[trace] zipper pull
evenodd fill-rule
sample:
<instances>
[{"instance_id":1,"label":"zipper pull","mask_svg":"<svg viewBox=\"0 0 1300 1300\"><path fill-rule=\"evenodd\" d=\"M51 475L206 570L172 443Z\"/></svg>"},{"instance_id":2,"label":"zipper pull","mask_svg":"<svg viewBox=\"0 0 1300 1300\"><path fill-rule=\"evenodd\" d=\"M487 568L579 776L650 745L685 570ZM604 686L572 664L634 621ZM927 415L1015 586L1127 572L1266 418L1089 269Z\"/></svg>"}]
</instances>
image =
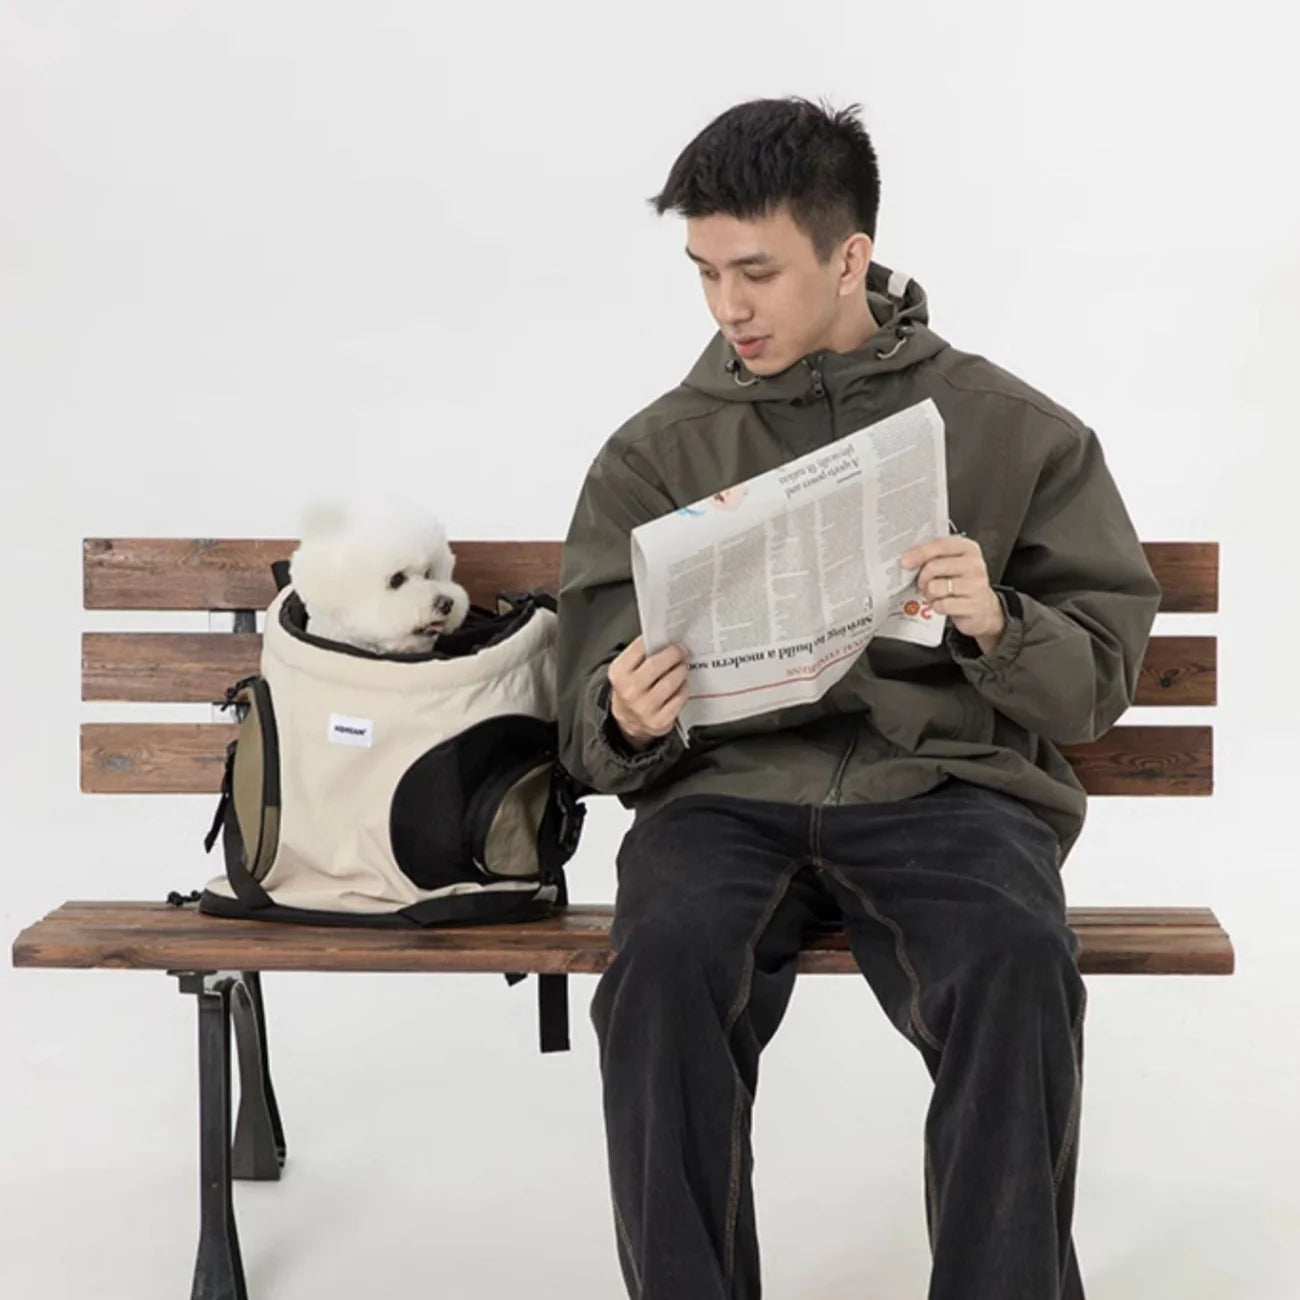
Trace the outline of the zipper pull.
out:
<instances>
[{"instance_id":1,"label":"zipper pull","mask_svg":"<svg viewBox=\"0 0 1300 1300\"><path fill-rule=\"evenodd\" d=\"M821 371L813 367L811 370L813 396L818 399L824 397L826 392Z\"/></svg>"},{"instance_id":2,"label":"zipper pull","mask_svg":"<svg viewBox=\"0 0 1300 1300\"><path fill-rule=\"evenodd\" d=\"M682 724L680 713L674 723L674 727L681 739L684 747L689 748L690 744L690 730Z\"/></svg>"}]
</instances>

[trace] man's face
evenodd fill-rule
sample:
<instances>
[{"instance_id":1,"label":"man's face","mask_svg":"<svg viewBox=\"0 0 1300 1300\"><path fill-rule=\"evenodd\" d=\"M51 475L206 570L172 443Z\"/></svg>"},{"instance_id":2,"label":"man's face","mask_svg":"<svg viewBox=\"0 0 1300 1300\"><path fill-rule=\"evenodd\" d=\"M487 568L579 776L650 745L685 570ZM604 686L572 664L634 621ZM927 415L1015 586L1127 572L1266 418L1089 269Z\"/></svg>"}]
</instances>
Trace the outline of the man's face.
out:
<instances>
[{"instance_id":1,"label":"man's face","mask_svg":"<svg viewBox=\"0 0 1300 1300\"><path fill-rule=\"evenodd\" d=\"M794 222L785 204L766 217L744 220L722 214L687 219L687 255L697 264L710 313L751 372L763 376L779 373L825 345L842 310L841 281L844 268L840 247L823 266L818 260L810 238Z\"/></svg>"}]
</instances>

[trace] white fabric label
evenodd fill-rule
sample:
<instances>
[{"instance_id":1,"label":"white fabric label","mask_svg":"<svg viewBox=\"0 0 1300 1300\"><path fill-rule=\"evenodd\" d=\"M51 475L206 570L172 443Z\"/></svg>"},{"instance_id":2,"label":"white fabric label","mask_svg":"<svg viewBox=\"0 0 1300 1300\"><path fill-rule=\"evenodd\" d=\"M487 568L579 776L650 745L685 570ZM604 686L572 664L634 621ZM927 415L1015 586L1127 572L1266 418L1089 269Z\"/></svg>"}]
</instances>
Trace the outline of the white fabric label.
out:
<instances>
[{"instance_id":1,"label":"white fabric label","mask_svg":"<svg viewBox=\"0 0 1300 1300\"><path fill-rule=\"evenodd\" d=\"M902 299L910 282L910 276L897 270L891 272L887 285L887 294L894 299Z\"/></svg>"},{"instance_id":2,"label":"white fabric label","mask_svg":"<svg viewBox=\"0 0 1300 1300\"><path fill-rule=\"evenodd\" d=\"M373 744L373 720L334 714L329 716L328 733L329 743L358 747L371 748Z\"/></svg>"}]
</instances>

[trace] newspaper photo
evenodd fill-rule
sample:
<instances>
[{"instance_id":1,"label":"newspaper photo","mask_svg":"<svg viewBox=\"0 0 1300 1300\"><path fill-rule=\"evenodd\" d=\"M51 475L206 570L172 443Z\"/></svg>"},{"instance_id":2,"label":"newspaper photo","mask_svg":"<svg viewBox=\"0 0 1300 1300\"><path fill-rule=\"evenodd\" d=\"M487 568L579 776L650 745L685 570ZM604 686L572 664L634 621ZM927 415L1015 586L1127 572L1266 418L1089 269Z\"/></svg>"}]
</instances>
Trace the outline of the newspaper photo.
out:
<instances>
[{"instance_id":1,"label":"newspaper photo","mask_svg":"<svg viewBox=\"0 0 1300 1300\"><path fill-rule=\"evenodd\" d=\"M912 546L949 533L943 420L933 400L927 399L804 456L633 529L631 562L639 614L648 654L675 642L687 649L689 698L677 722L684 736L694 726L730 721L819 698L849 670L873 636L887 636L927 645L939 644L945 621L916 594L916 571L903 572L898 558Z\"/></svg>"}]
</instances>

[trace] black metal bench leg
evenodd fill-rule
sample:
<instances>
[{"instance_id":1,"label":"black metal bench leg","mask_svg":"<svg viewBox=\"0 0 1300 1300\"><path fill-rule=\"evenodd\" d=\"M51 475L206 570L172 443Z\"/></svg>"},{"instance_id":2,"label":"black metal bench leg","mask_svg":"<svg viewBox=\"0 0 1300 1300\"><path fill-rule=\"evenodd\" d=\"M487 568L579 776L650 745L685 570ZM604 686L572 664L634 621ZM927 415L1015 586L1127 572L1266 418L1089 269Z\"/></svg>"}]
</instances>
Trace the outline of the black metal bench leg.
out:
<instances>
[{"instance_id":1,"label":"black metal bench leg","mask_svg":"<svg viewBox=\"0 0 1300 1300\"><path fill-rule=\"evenodd\" d=\"M259 973L245 971L233 986L231 1007L236 1041L240 1083L240 1097L231 1156L233 1177L237 1179L274 1181L280 1178L286 1155L285 1138L270 1076L264 1006Z\"/></svg>"},{"instance_id":2,"label":"black metal bench leg","mask_svg":"<svg viewBox=\"0 0 1300 1300\"><path fill-rule=\"evenodd\" d=\"M231 1131L230 1000L233 977L187 974L180 976L181 990L195 993L198 1003L200 1122L200 1233L191 1300L248 1300L234 1214L230 1164Z\"/></svg>"}]
</instances>

